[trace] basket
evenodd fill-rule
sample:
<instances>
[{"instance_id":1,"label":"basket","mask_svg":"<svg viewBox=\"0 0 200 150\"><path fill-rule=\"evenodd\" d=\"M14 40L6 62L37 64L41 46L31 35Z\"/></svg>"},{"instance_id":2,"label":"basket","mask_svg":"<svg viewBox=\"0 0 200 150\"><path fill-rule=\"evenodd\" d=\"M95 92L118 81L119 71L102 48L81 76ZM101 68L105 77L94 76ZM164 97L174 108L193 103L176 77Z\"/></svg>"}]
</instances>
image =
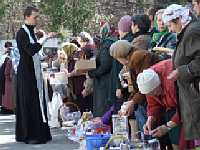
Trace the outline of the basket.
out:
<instances>
[{"instance_id":1,"label":"basket","mask_svg":"<svg viewBox=\"0 0 200 150\"><path fill-rule=\"evenodd\" d=\"M86 135L86 142L87 150L100 150L100 147L105 147L107 143L111 136L112 135L106 135L100 134L98 135Z\"/></svg>"},{"instance_id":2,"label":"basket","mask_svg":"<svg viewBox=\"0 0 200 150\"><path fill-rule=\"evenodd\" d=\"M73 107L77 109L76 111L80 111L80 109L78 105L72 102L65 102L65 105L69 107L70 108ZM72 107L70 107L70 106L71 106Z\"/></svg>"},{"instance_id":3,"label":"basket","mask_svg":"<svg viewBox=\"0 0 200 150\"><path fill-rule=\"evenodd\" d=\"M78 105L72 102L66 102L61 106L60 107L58 111L58 119L60 123L61 128L62 127L62 123L63 121L62 117L60 113L61 107L64 105L70 107L68 108L72 108L72 107L76 109L76 111L80 111L80 109ZM73 110L72 111L73 113Z\"/></svg>"}]
</instances>

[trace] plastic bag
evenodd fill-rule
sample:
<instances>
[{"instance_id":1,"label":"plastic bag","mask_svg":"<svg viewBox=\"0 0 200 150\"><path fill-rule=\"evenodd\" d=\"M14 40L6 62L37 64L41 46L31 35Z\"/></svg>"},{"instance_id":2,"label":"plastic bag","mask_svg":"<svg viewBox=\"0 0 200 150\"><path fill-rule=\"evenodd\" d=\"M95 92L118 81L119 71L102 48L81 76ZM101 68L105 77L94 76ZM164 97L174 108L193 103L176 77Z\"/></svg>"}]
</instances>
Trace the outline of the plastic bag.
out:
<instances>
[{"instance_id":1,"label":"plastic bag","mask_svg":"<svg viewBox=\"0 0 200 150\"><path fill-rule=\"evenodd\" d=\"M61 105L63 104L62 99L60 94L56 92L53 93L52 101L48 103L49 109L50 118L49 121L50 119L49 123L50 127L59 127L60 125L58 119L58 111Z\"/></svg>"}]
</instances>

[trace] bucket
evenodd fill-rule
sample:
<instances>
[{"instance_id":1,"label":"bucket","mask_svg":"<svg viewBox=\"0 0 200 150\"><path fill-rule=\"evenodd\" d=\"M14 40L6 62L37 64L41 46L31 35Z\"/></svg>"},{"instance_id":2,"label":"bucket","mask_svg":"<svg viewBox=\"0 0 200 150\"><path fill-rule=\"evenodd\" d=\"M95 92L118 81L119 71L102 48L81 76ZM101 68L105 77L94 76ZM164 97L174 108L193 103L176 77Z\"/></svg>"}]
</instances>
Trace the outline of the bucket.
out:
<instances>
[{"instance_id":1,"label":"bucket","mask_svg":"<svg viewBox=\"0 0 200 150\"><path fill-rule=\"evenodd\" d=\"M104 147L107 143L111 136L109 135L87 135L86 138L86 142L87 150L100 150L100 147Z\"/></svg>"}]
</instances>

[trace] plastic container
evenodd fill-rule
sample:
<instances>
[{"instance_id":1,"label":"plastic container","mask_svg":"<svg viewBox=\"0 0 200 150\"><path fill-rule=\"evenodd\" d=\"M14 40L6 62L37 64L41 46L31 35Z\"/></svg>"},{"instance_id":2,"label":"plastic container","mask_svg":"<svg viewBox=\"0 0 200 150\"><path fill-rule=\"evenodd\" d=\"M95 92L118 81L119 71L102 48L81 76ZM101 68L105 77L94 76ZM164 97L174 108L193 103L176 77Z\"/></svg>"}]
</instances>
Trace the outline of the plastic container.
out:
<instances>
[{"instance_id":1,"label":"plastic container","mask_svg":"<svg viewBox=\"0 0 200 150\"><path fill-rule=\"evenodd\" d=\"M128 139L129 135L128 119L128 117L126 116L112 115L113 132L113 135L122 135Z\"/></svg>"},{"instance_id":2,"label":"plastic container","mask_svg":"<svg viewBox=\"0 0 200 150\"><path fill-rule=\"evenodd\" d=\"M111 136L112 135L87 135L86 138L86 142L87 150L100 150L100 147L104 147L107 143Z\"/></svg>"}]
</instances>

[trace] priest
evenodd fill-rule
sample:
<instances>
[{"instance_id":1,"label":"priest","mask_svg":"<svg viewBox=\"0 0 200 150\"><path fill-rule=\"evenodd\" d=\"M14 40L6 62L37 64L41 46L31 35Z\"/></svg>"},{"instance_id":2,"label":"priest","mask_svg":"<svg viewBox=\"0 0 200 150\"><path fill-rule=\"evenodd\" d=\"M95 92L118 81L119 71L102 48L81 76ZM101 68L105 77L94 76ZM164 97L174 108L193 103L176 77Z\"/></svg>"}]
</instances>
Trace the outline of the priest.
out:
<instances>
[{"instance_id":1,"label":"priest","mask_svg":"<svg viewBox=\"0 0 200 150\"><path fill-rule=\"evenodd\" d=\"M52 33L44 36L38 40L35 35L34 29L37 23L37 19L39 15L39 10L34 6L28 6L24 12L24 18L25 22L24 23L17 33L16 39L17 43L17 46L19 50L20 56L19 64L17 70L17 87L16 110L16 141L21 142L28 144L44 144L52 139L50 132L49 125L48 127L47 111L43 83L41 68L39 51L41 50L42 46L48 38L54 37Z\"/></svg>"}]
</instances>

